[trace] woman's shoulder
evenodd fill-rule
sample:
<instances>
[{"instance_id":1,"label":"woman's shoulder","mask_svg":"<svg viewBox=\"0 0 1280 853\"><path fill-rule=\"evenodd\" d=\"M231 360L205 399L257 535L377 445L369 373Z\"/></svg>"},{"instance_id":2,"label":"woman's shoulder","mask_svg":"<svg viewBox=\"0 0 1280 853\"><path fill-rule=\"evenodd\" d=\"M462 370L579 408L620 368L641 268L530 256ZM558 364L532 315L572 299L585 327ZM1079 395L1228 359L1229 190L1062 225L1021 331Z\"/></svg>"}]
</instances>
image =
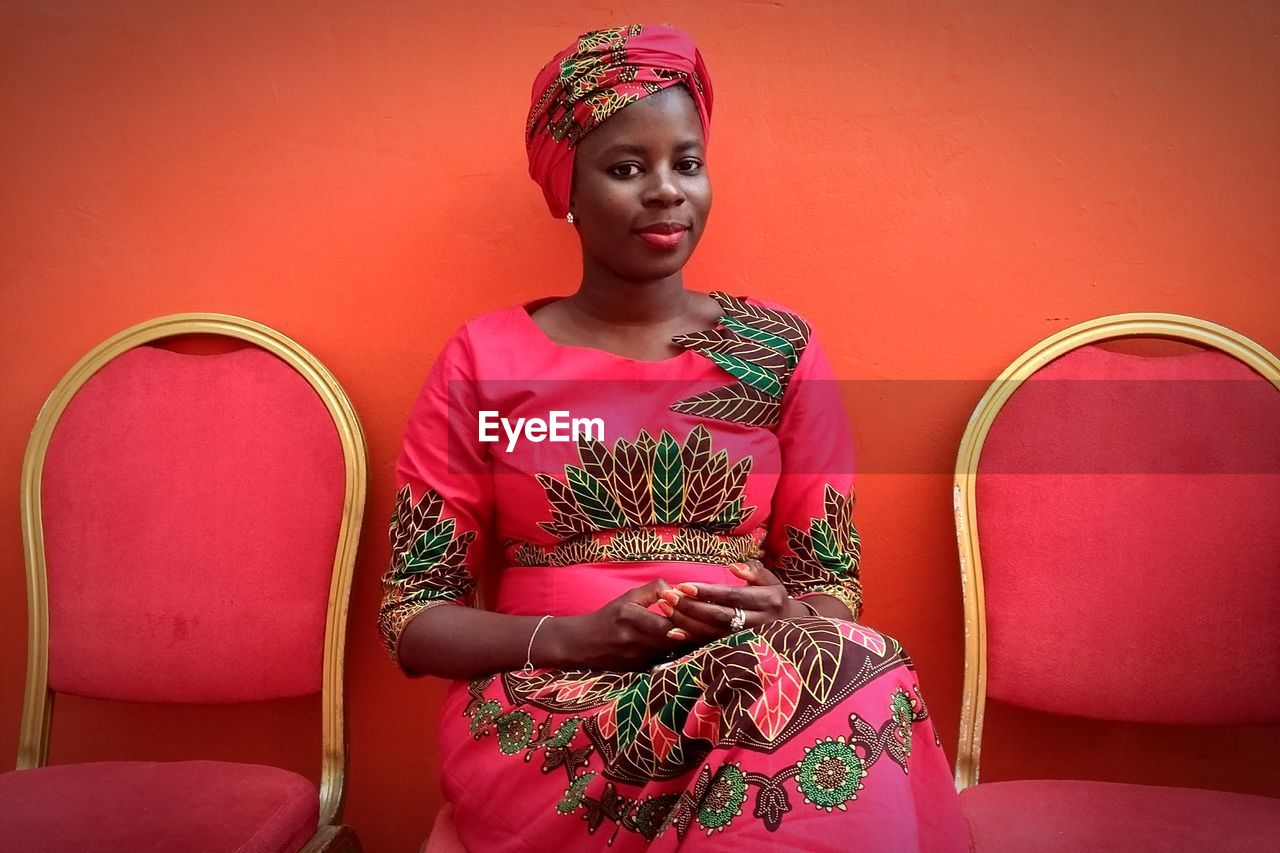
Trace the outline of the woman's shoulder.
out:
<instances>
[{"instance_id":1,"label":"woman's shoulder","mask_svg":"<svg viewBox=\"0 0 1280 853\"><path fill-rule=\"evenodd\" d=\"M464 322L458 330L458 335L477 336L506 335L514 328L518 327L529 318L529 313L524 304L517 304L503 308L492 310L472 317Z\"/></svg>"},{"instance_id":2,"label":"woman's shoulder","mask_svg":"<svg viewBox=\"0 0 1280 853\"><path fill-rule=\"evenodd\" d=\"M531 321L524 305L515 305L478 314L461 323L446 340L443 349L447 352L462 352L471 355L492 349L502 342L508 342L515 338L522 338L527 326Z\"/></svg>"},{"instance_id":3,"label":"woman's shoulder","mask_svg":"<svg viewBox=\"0 0 1280 853\"><path fill-rule=\"evenodd\" d=\"M521 314L527 321L528 315L522 306L513 306L476 315L458 325L444 340L434 362L438 367L448 365L467 373L473 372L484 362L491 362L496 352L500 354L514 345L513 341L524 337L522 333Z\"/></svg>"}]
</instances>

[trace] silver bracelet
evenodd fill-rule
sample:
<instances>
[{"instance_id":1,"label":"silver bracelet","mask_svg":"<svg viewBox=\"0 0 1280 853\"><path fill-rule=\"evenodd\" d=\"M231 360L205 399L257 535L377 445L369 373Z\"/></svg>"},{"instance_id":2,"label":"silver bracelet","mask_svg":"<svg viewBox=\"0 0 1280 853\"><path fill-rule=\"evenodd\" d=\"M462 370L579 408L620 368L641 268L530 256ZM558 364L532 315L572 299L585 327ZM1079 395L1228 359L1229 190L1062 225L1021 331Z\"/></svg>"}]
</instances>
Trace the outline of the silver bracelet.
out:
<instances>
[{"instance_id":1,"label":"silver bracelet","mask_svg":"<svg viewBox=\"0 0 1280 853\"><path fill-rule=\"evenodd\" d=\"M553 618L551 614L543 616L536 625L530 637L527 649L526 657L526 661L521 671L524 672L531 672L535 669L532 663L532 652L533 644L538 632L546 621Z\"/></svg>"},{"instance_id":2,"label":"silver bracelet","mask_svg":"<svg viewBox=\"0 0 1280 853\"><path fill-rule=\"evenodd\" d=\"M816 617L820 617L821 615L814 606L805 601L800 597L788 596L793 600L800 604L807 609L808 609L811 614Z\"/></svg>"}]
</instances>

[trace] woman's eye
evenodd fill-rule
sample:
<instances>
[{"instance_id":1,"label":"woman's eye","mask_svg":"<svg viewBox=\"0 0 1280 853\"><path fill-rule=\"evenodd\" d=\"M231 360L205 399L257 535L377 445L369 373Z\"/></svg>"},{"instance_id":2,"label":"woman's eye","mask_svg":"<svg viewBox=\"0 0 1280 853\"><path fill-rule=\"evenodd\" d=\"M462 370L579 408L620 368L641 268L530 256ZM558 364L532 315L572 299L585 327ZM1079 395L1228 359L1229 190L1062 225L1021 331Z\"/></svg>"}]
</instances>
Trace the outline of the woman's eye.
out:
<instances>
[{"instance_id":1,"label":"woman's eye","mask_svg":"<svg viewBox=\"0 0 1280 853\"><path fill-rule=\"evenodd\" d=\"M638 165L634 163L625 163L611 167L610 172L616 176L622 178L627 178L635 176L640 170Z\"/></svg>"},{"instance_id":2,"label":"woman's eye","mask_svg":"<svg viewBox=\"0 0 1280 853\"><path fill-rule=\"evenodd\" d=\"M687 158L677 163L677 168L679 171L690 172L697 171L702 165L701 161L695 158Z\"/></svg>"}]
</instances>

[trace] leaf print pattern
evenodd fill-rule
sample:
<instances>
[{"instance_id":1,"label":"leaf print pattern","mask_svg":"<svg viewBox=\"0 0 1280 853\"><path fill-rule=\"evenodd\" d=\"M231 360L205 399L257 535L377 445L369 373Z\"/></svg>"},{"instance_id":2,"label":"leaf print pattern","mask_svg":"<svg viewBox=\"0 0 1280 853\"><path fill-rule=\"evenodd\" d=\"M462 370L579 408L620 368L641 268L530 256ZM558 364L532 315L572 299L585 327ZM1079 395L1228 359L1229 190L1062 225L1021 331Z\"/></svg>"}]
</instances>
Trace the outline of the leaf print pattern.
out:
<instances>
[{"instance_id":1,"label":"leaf print pattern","mask_svg":"<svg viewBox=\"0 0 1280 853\"><path fill-rule=\"evenodd\" d=\"M685 469L690 472L685 490L682 519L685 524L714 524L728 496L725 488L728 481L727 452L721 451L695 467Z\"/></svg>"},{"instance_id":2,"label":"leaf print pattern","mask_svg":"<svg viewBox=\"0 0 1280 853\"><path fill-rule=\"evenodd\" d=\"M757 697L746 713L755 723L762 736L767 740L775 740L791 720L798 709L803 690L803 681L795 664L780 655L768 644L762 641L750 643L750 648L756 659L756 678L760 685Z\"/></svg>"},{"instance_id":3,"label":"leaf print pattern","mask_svg":"<svg viewBox=\"0 0 1280 853\"><path fill-rule=\"evenodd\" d=\"M759 390L770 397L780 397L782 393L781 381L775 373L750 362L724 352L710 351L706 353L710 359L731 374L746 384Z\"/></svg>"},{"instance_id":4,"label":"leaf print pattern","mask_svg":"<svg viewBox=\"0 0 1280 853\"><path fill-rule=\"evenodd\" d=\"M788 650L788 658L795 667L801 680L817 702L826 702L835 687L835 675L839 670L842 648L840 626L837 622L829 620L825 623L785 621L776 630L778 644ZM882 647L878 654L883 655L886 650Z\"/></svg>"},{"instance_id":5,"label":"leaf print pattern","mask_svg":"<svg viewBox=\"0 0 1280 853\"><path fill-rule=\"evenodd\" d=\"M683 493L683 466L678 446L674 438L664 430L661 439L654 448L654 458L653 491L657 522L662 523L677 523L680 519L680 512Z\"/></svg>"},{"instance_id":6,"label":"leaf print pattern","mask_svg":"<svg viewBox=\"0 0 1280 853\"><path fill-rule=\"evenodd\" d=\"M673 404L670 409L677 412L752 426L774 427L780 422L782 400L788 383L802 355L810 335L809 325L797 315L763 308L720 292L711 294L725 312L717 329L673 337L673 342L703 354L736 380L733 384L709 390Z\"/></svg>"},{"instance_id":7,"label":"leaf print pattern","mask_svg":"<svg viewBox=\"0 0 1280 853\"><path fill-rule=\"evenodd\" d=\"M859 571L861 543L852 519L854 501L853 494L842 495L829 484L824 487L824 517L812 519L808 530L804 532L788 524L787 537L790 554L780 560L774 572L794 595L820 593L830 595L845 603L855 620L860 616L862 598Z\"/></svg>"},{"instance_id":8,"label":"leaf print pattern","mask_svg":"<svg viewBox=\"0 0 1280 853\"><path fill-rule=\"evenodd\" d=\"M694 526L713 532L726 532L741 524L756 508L744 505L746 480L752 461L748 456L730 466L727 451L712 452L711 434L700 424L690 431L682 444L665 429L656 441L643 429L634 443L619 438L611 451L603 442L583 436L578 439L579 465L566 465L564 482L543 473L536 477L545 490L551 509L551 521L540 523L540 528L561 539L625 528L658 525Z\"/></svg>"},{"instance_id":9,"label":"leaf print pattern","mask_svg":"<svg viewBox=\"0 0 1280 853\"><path fill-rule=\"evenodd\" d=\"M611 486L621 506L630 508L629 515L642 524L656 524L657 520L653 489L650 480L650 467L647 463L652 456L641 444L633 445L620 438L615 444L614 457L615 464L610 479Z\"/></svg>"},{"instance_id":10,"label":"leaf print pattern","mask_svg":"<svg viewBox=\"0 0 1280 853\"><path fill-rule=\"evenodd\" d=\"M606 761L610 778L631 783L670 778L687 769L687 762L700 760L711 747L734 743L768 751L789 740L810 721L880 674L908 660L895 640L879 635L883 642L879 653L846 637L837 627L842 620L807 617L777 621L757 629L744 631L694 650L670 667L651 671L591 673L542 670L503 673L501 679L508 701L554 713L578 714L597 709L582 725ZM654 733L668 741L674 732L676 741L655 750Z\"/></svg>"},{"instance_id":11,"label":"leaf print pattern","mask_svg":"<svg viewBox=\"0 0 1280 853\"><path fill-rule=\"evenodd\" d=\"M538 473L535 478L544 489L555 519L555 533L561 536L589 532L593 529L590 519L578 505L571 489L567 484L545 473Z\"/></svg>"},{"instance_id":12,"label":"leaf print pattern","mask_svg":"<svg viewBox=\"0 0 1280 853\"><path fill-rule=\"evenodd\" d=\"M384 578L384 596L379 615L379 627L389 653L394 657L400 633L411 618L426 607L466 599L476 584L467 566L467 552L476 535L475 531L457 532L455 518L442 518L443 500L438 492L428 488L417 503L413 503L408 485L399 490L390 523L389 534L392 550L392 563Z\"/></svg>"},{"instance_id":13,"label":"leaf print pattern","mask_svg":"<svg viewBox=\"0 0 1280 853\"><path fill-rule=\"evenodd\" d=\"M643 32L644 24L593 31L579 38L574 52L561 61L558 74L548 82L531 109L526 126L526 142L530 142L545 124L553 139L573 147L589 132L623 107L678 81L705 95L704 83L698 74L628 61L628 41Z\"/></svg>"},{"instance_id":14,"label":"leaf print pattern","mask_svg":"<svg viewBox=\"0 0 1280 853\"><path fill-rule=\"evenodd\" d=\"M624 562L700 562L724 565L762 557L764 553L761 543L763 531L738 535L714 532L694 527L678 528L674 534L645 529L632 529L588 534L547 547L521 541L508 553L511 565L526 567L545 566L555 567L595 563ZM739 497L725 512L735 517L741 513Z\"/></svg>"},{"instance_id":15,"label":"leaf print pattern","mask_svg":"<svg viewBox=\"0 0 1280 853\"><path fill-rule=\"evenodd\" d=\"M761 343L741 337L726 336L717 329L680 336L679 342L689 348L695 348L704 353L722 353L757 365L769 371L780 374L795 366L784 353ZM728 324L723 319L721 324Z\"/></svg>"},{"instance_id":16,"label":"leaf print pattern","mask_svg":"<svg viewBox=\"0 0 1280 853\"><path fill-rule=\"evenodd\" d=\"M471 682L465 713L474 740L495 737L498 753L530 763L540 752L542 772L564 771L564 793L554 807L559 814L581 813L591 834L607 822L614 827L608 845L622 832L635 832L650 841L671 830L681 839L696 826L707 833L721 830L748 813L772 832L778 829L797 801L827 812L848 810L869 783L869 771L884 755L906 772L915 723L930 719L913 683L914 696L900 687L887 697L879 727L855 713L848 715L849 734L799 742L795 760L772 775L746 770L739 761L713 766L704 762L712 747L733 744L773 754L810 721L892 668L912 665L896 642L879 634L879 654L863 643L850 644L830 619L804 617L745 631L698 649L668 667L651 672L592 673L545 670L508 673ZM673 778L697 768L697 778L681 792L630 798L617 786ZM826 698L818 699L812 673L833 672L836 678L823 680ZM823 664L811 667L816 647ZM754 788L755 808L747 809Z\"/></svg>"},{"instance_id":17,"label":"leaf print pattern","mask_svg":"<svg viewBox=\"0 0 1280 853\"><path fill-rule=\"evenodd\" d=\"M582 468L566 465L566 478L575 501L591 523L594 529L610 529L625 526L628 522L626 516L604 483Z\"/></svg>"},{"instance_id":18,"label":"leaf print pattern","mask_svg":"<svg viewBox=\"0 0 1280 853\"><path fill-rule=\"evenodd\" d=\"M775 426L781 419L781 399L767 394L754 387L740 383L735 384L710 390L672 405L672 410L711 419L743 424L748 426L765 427Z\"/></svg>"}]
</instances>

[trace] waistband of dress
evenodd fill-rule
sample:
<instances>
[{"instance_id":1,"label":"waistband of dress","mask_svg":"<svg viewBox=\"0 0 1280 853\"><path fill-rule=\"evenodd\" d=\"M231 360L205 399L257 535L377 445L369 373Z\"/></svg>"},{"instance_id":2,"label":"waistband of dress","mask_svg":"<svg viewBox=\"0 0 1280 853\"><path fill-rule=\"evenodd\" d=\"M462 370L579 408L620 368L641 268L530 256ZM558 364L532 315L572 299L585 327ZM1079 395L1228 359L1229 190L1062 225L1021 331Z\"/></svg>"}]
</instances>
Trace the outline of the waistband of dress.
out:
<instances>
[{"instance_id":1,"label":"waistband of dress","mask_svg":"<svg viewBox=\"0 0 1280 853\"><path fill-rule=\"evenodd\" d=\"M587 533L547 546L526 542L509 545L506 551L508 565L516 567L564 567L582 564L657 562L683 562L728 565L764 555L762 545L766 532L762 526L745 535L710 531L699 526L662 526L633 527Z\"/></svg>"},{"instance_id":2,"label":"waistband of dress","mask_svg":"<svg viewBox=\"0 0 1280 853\"><path fill-rule=\"evenodd\" d=\"M543 567L508 567L503 570L492 608L498 612L522 615L542 615L565 616L589 612L598 608L621 595L660 578L672 585L683 582L735 586L741 586L745 583L725 565L705 562L653 561L628 563L578 564L550 569Z\"/></svg>"}]
</instances>

